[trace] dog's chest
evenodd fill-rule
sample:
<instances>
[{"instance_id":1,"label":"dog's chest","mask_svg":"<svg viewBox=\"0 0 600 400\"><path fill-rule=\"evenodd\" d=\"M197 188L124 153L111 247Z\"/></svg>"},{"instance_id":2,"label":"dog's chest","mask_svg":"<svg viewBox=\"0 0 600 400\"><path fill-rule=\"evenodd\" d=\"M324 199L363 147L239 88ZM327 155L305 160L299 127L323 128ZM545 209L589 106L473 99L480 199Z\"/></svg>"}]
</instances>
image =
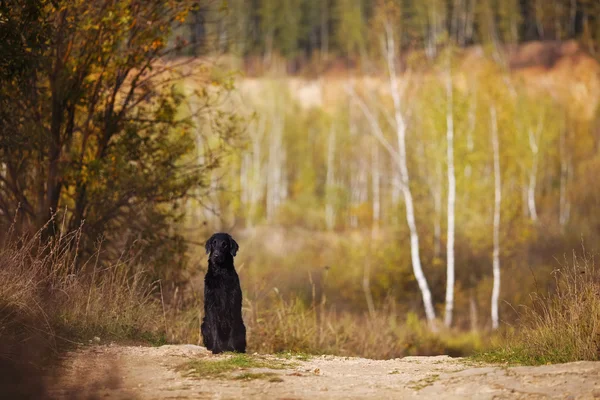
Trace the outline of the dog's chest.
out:
<instances>
[{"instance_id":1,"label":"dog's chest","mask_svg":"<svg viewBox=\"0 0 600 400\"><path fill-rule=\"evenodd\" d=\"M234 276L222 275L217 276L207 276L205 280L205 296L209 298L207 300L213 304L219 309L223 310L233 306L239 290L237 281Z\"/></svg>"}]
</instances>

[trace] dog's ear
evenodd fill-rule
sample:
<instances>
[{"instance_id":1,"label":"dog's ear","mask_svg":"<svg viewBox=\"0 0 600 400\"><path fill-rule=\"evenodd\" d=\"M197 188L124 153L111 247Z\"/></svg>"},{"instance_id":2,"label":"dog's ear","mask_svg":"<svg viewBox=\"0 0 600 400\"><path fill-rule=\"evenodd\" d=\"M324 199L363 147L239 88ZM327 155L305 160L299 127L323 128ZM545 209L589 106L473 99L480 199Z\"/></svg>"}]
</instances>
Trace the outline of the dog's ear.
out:
<instances>
[{"instance_id":1,"label":"dog's ear","mask_svg":"<svg viewBox=\"0 0 600 400\"><path fill-rule=\"evenodd\" d=\"M235 257L238 250L239 250L239 246L235 240L230 236L229 241L230 239L230 252L233 257Z\"/></svg>"},{"instance_id":2,"label":"dog's ear","mask_svg":"<svg viewBox=\"0 0 600 400\"><path fill-rule=\"evenodd\" d=\"M211 236L207 241L205 245L206 253L206 254L210 254L211 250L212 252L213 241L213 237Z\"/></svg>"}]
</instances>

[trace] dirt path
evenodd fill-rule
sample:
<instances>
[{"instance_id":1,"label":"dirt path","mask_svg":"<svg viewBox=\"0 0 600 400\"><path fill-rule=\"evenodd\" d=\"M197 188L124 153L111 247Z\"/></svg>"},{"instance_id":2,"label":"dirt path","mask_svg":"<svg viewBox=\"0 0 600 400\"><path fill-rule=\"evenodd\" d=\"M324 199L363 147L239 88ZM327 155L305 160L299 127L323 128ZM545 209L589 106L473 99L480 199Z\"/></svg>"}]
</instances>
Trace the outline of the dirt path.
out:
<instances>
[{"instance_id":1,"label":"dirt path","mask_svg":"<svg viewBox=\"0 0 600 400\"><path fill-rule=\"evenodd\" d=\"M294 358L286 359L269 356L253 356L265 364L273 363L283 369L256 368L229 372L220 378L202 379L194 375L189 363L195 360L201 363L226 360L228 356L212 356L203 347L188 345L157 347L90 346L68 355L63 361L60 377L51 387L51 397L58 399L215 399L342 399L360 398L383 399L387 398L482 399L600 399L600 363L586 362L536 367L518 367L510 368L476 365L464 359L454 359L446 356L430 357L410 357L385 361L327 356L312 357L307 360Z\"/></svg>"}]
</instances>

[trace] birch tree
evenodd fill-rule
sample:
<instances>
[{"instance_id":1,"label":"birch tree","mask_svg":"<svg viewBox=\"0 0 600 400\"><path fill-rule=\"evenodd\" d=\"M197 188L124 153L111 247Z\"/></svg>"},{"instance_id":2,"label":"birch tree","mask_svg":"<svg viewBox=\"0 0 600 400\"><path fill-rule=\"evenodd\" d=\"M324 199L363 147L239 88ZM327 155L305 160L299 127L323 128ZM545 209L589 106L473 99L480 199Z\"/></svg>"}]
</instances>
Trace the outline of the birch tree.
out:
<instances>
[{"instance_id":1,"label":"birch tree","mask_svg":"<svg viewBox=\"0 0 600 400\"><path fill-rule=\"evenodd\" d=\"M528 129L529 144L532 155L532 166L530 170L527 194L527 203L530 217L533 222L537 221L538 217L535 198L535 194L537 181L537 173L539 161L539 144L543 126L543 116L540 115L535 131L531 128Z\"/></svg>"},{"instance_id":2,"label":"birch tree","mask_svg":"<svg viewBox=\"0 0 600 400\"><path fill-rule=\"evenodd\" d=\"M453 104L453 95L452 80L449 54L446 82L446 95L447 99L446 116L447 165L448 192L447 201L447 274L444 323L447 327L451 326L454 302L455 266L454 248L455 236L455 213L456 191L456 181L454 163L454 127Z\"/></svg>"},{"instance_id":3,"label":"birch tree","mask_svg":"<svg viewBox=\"0 0 600 400\"><path fill-rule=\"evenodd\" d=\"M413 199L409 184L409 174L407 165L406 148L406 122L403 114L401 98L401 90L398 84L397 75L395 64L396 60L395 48L396 48L394 37L390 21L386 19L385 28L385 36L384 40L386 59L388 70L390 91L392 96L394 107L394 118L396 125L396 133L398 144L398 150L396 159L400 172L402 192L404 197L406 212L407 223L410 231L411 255L413 270L422 294L427 319L431 325L435 319L435 312L433 307L431 293L428 284L422 269L419 245L419 239L414 212ZM383 135L380 135L381 139L385 139Z\"/></svg>"},{"instance_id":4,"label":"birch tree","mask_svg":"<svg viewBox=\"0 0 600 400\"><path fill-rule=\"evenodd\" d=\"M499 314L498 307L500 291L500 218L501 217L500 210L502 198L501 187L500 160L497 115L496 109L493 105L490 110L491 128L491 137L493 154L494 186L494 202L493 225L493 285L491 301L491 308L492 328L496 330L499 326Z\"/></svg>"},{"instance_id":5,"label":"birch tree","mask_svg":"<svg viewBox=\"0 0 600 400\"><path fill-rule=\"evenodd\" d=\"M410 180L407 164L406 139L406 132L407 126L405 116L403 112L402 95L406 87L405 83L401 88L398 82L396 67L396 46L391 21L384 17L384 33L382 39L382 45L388 72L389 86L394 108L394 125L397 142L397 149L387 140L376 117L363 100L358 96L352 87L347 87L347 91L357 103L370 124L372 133L389 153L400 172L400 182L406 210L406 218L410 234L411 259L413 271L422 295L426 317L431 327L434 328L434 321L436 317L429 286L422 268L419 244L419 237L415 217L413 198L409 184Z\"/></svg>"}]
</instances>

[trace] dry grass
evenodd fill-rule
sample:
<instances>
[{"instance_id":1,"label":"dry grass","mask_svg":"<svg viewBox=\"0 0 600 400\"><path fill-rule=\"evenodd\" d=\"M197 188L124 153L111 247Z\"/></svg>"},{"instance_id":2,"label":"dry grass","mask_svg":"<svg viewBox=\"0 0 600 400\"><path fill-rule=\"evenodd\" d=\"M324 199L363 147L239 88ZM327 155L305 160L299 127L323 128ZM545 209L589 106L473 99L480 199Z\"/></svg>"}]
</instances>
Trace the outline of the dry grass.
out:
<instances>
[{"instance_id":1,"label":"dry grass","mask_svg":"<svg viewBox=\"0 0 600 400\"><path fill-rule=\"evenodd\" d=\"M596 361L600 360L600 270L595 266L593 258L584 254L583 258L573 255L573 261L555 272L555 288L550 294L534 296L532 307L525 308L521 316L521 326L506 337L503 344L493 351L478 356L487 361L534 365L538 364L557 363L585 360Z\"/></svg>"},{"instance_id":2,"label":"dry grass","mask_svg":"<svg viewBox=\"0 0 600 400\"><path fill-rule=\"evenodd\" d=\"M0 251L0 340L10 339L13 343L25 342L31 337L43 338L55 348L65 343L90 339L96 336L105 339L148 339L158 337L164 326L160 307L153 295L155 287L146 280L143 272L132 259L124 259L109 265L101 263L101 249L85 263L78 259L79 232L75 232L43 242L40 233L30 238L8 239Z\"/></svg>"},{"instance_id":3,"label":"dry grass","mask_svg":"<svg viewBox=\"0 0 600 400\"><path fill-rule=\"evenodd\" d=\"M339 313L323 304L307 307L298 299L287 301L280 296L267 307L261 307L262 311L251 311L246 317L250 339L250 350L265 353L291 352L314 354L331 354L345 356L357 356L375 359L388 359L412 355L428 355L449 354L455 356L471 354L484 346L484 340L477 334L449 331L434 333L413 313L409 313L402 317L396 314L392 307L385 307L372 315L347 312Z\"/></svg>"},{"instance_id":4,"label":"dry grass","mask_svg":"<svg viewBox=\"0 0 600 400\"><path fill-rule=\"evenodd\" d=\"M112 264L103 263L100 249L89 260L82 260L78 252L80 232L74 232L44 241L39 233L31 237L13 238L8 231L6 241L0 248L0 392L7 398L48 398L44 369L51 370L63 350L82 342L92 342L112 340L127 340L160 342L163 338L164 322L159 301L154 298L155 287L144 278L144 274L133 259L124 259Z\"/></svg>"},{"instance_id":5,"label":"dry grass","mask_svg":"<svg viewBox=\"0 0 600 400\"><path fill-rule=\"evenodd\" d=\"M392 306L382 308L373 315L356 312L338 312L324 303L307 305L297 297L287 300L274 291L273 296L260 301L245 300L244 319L247 328L248 346L248 353L258 352L260 354L282 354L301 360L312 354L327 354L345 356L356 356L377 359L389 359L411 355L431 355L448 354L454 356L464 356L480 351L487 345L488 339L484 333L478 333L442 330L437 333L431 332L426 323L413 313L409 313L403 316L398 315ZM174 341L186 343L202 343L198 330L199 316L197 311L188 310L175 312L169 316L169 338Z\"/></svg>"}]
</instances>

